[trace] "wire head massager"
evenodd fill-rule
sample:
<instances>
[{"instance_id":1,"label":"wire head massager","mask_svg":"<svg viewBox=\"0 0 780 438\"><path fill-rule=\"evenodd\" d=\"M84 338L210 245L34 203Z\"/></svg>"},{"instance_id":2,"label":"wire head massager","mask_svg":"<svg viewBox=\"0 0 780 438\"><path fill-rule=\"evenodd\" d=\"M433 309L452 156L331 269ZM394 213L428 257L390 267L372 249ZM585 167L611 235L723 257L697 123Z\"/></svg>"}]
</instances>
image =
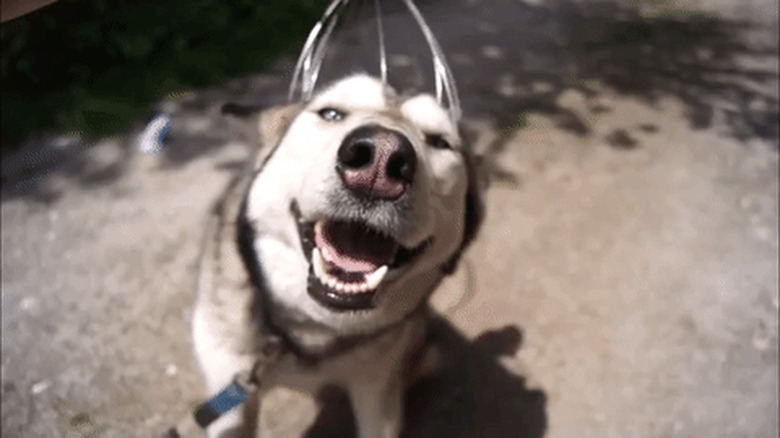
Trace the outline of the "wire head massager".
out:
<instances>
[{"instance_id":1,"label":"wire head massager","mask_svg":"<svg viewBox=\"0 0 780 438\"><path fill-rule=\"evenodd\" d=\"M314 26L310 32L297 61L290 86L288 97L290 101L301 101L305 102L311 99L318 80L326 49L333 31L341 16L350 4L350 0L333 0L321 18ZM433 66L436 99L441 106L448 109L451 118L454 123L460 122L461 114L460 103L456 86L452 73L447 63L443 52L433 33L417 7L412 0L401 0L422 32L429 47ZM381 78L384 85L388 86L387 69L387 57L385 47L380 0L373 0L375 5L379 50L379 66Z\"/></svg>"}]
</instances>

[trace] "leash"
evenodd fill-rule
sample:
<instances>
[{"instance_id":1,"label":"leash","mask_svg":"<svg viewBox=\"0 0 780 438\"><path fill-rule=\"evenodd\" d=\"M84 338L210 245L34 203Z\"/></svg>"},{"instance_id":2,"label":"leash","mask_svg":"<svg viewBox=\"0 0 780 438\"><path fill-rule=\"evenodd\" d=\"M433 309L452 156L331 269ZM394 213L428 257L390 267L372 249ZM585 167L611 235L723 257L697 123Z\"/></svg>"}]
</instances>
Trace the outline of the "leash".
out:
<instances>
[{"instance_id":1,"label":"leash","mask_svg":"<svg viewBox=\"0 0 780 438\"><path fill-rule=\"evenodd\" d=\"M170 428L164 433L163 438L185 438L206 437L205 432L209 425L228 412L243 404L252 396L258 393L261 387L262 377L271 366L276 363L283 352L288 352L294 355L301 365L314 365L325 357L331 357L346 353L367 340L381 336L404 323L413 316L427 310L422 306L399 321L375 333L368 335L361 335L339 340L325 352L320 354L312 354L307 352L285 336L283 332L269 323L270 317L266 321L264 331L267 335L267 340L261 348L258 358L250 370L242 370L235 374L232 381L215 395L197 406L193 412L184 416L176 425Z\"/></svg>"},{"instance_id":2,"label":"leash","mask_svg":"<svg viewBox=\"0 0 780 438\"><path fill-rule=\"evenodd\" d=\"M239 371L228 385L208 400L198 405L192 413L184 416L177 424L166 431L162 438L186 438L205 437L206 428L223 415L241 405L260 390L263 375L275 364L283 353L292 354L302 366L314 366L323 358L336 356L347 353L357 346L367 341L384 335L413 318L429 311L427 305L422 305L400 320L374 333L337 340L327 351L317 354L307 352L286 336L284 331L272 324L270 315L266 316L263 332L265 341L260 350L258 358L250 370Z\"/></svg>"},{"instance_id":3,"label":"leash","mask_svg":"<svg viewBox=\"0 0 780 438\"><path fill-rule=\"evenodd\" d=\"M167 438L186 438L205 437L205 432L208 426L226 413L238 407L259 391L263 374L268 370L269 366L276 362L282 350L281 340L273 338L262 347L259 357L250 370L239 371L228 385L208 400L198 405L192 413L184 416L176 425L168 429L162 437Z\"/></svg>"}]
</instances>

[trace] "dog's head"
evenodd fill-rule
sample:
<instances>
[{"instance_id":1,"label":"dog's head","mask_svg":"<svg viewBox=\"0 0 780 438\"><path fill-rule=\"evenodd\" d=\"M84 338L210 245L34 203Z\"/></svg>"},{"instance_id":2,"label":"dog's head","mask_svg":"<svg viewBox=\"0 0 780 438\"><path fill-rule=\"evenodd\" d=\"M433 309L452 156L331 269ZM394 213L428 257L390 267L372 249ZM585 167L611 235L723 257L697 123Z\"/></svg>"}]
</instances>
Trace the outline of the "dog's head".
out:
<instances>
[{"instance_id":1,"label":"dog's head","mask_svg":"<svg viewBox=\"0 0 780 438\"><path fill-rule=\"evenodd\" d=\"M360 332L390 323L416 309L445 275L453 269L459 255L476 230L481 212L469 156L447 112L428 94L403 99L372 77L360 75L340 80L306 104L287 107L261 117L262 140L271 151L265 156L247 193L243 214L246 227L251 228L251 244L272 300L278 305L297 310L314 321L348 332Z\"/></svg>"}]
</instances>

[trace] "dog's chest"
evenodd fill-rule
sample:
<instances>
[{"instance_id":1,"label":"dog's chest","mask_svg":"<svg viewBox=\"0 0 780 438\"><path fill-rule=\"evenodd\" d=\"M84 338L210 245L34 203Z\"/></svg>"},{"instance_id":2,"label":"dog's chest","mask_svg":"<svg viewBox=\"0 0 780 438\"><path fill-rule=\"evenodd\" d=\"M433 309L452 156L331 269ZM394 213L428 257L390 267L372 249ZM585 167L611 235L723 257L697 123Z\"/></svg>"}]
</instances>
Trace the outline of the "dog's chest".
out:
<instances>
[{"instance_id":1,"label":"dog's chest","mask_svg":"<svg viewBox=\"0 0 780 438\"><path fill-rule=\"evenodd\" d=\"M353 343L339 344L341 343L330 344L331 350L326 350L320 355L302 357L290 351L282 355L276 365L270 370L266 380L273 385L295 388L308 392L315 391L324 384L333 384L348 386L353 382L365 381L396 372L400 373L404 365L419 347L424 339L424 323L421 317L401 323L392 329L375 336L367 336Z\"/></svg>"}]
</instances>

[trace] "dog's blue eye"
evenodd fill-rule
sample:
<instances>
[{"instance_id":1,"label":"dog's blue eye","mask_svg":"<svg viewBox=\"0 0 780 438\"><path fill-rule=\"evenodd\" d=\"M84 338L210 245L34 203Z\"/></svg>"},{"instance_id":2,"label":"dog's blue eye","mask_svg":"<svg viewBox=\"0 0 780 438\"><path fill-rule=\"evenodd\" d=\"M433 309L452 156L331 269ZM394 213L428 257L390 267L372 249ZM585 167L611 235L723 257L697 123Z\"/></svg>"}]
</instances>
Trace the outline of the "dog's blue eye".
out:
<instances>
[{"instance_id":1,"label":"dog's blue eye","mask_svg":"<svg viewBox=\"0 0 780 438\"><path fill-rule=\"evenodd\" d=\"M427 134L425 137L426 143L432 147L438 149L444 149L451 150L453 149L450 143L445 140L442 135L431 134Z\"/></svg>"},{"instance_id":2,"label":"dog's blue eye","mask_svg":"<svg viewBox=\"0 0 780 438\"><path fill-rule=\"evenodd\" d=\"M334 108L324 108L318 112L319 116L323 119L327 121L338 121L343 119L347 115L341 111Z\"/></svg>"}]
</instances>

